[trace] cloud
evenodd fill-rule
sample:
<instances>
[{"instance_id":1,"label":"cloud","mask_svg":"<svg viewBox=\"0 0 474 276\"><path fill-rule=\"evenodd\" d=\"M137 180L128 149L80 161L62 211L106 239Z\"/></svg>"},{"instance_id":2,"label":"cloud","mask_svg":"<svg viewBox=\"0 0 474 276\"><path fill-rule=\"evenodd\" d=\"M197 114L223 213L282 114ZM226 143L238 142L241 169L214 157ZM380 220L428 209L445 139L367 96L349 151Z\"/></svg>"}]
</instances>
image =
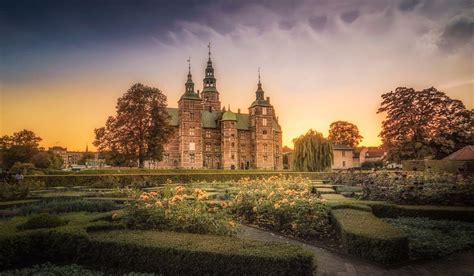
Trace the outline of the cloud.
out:
<instances>
[{"instance_id":1,"label":"cloud","mask_svg":"<svg viewBox=\"0 0 474 276\"><path fill-rule=\"evenodd\" d=\"M349 24L353 22L358 18L360 14L358 10L351 10L353 11L348 11L341 14L341 19L345 22Z\"/></svg>"},{"instance_id":2,"label":"cloud","mask_svg":"<svg viewBox=\"0 0 474 276\"><path fill-rule=\"evenodd\" d=\"M296 22L292 20L283 20L279 22L279 25L280 29L285 30L289 30L293 28L295 26Z\"/></svg>"},{"instance_id":3,"label":"cloud","mask_svg":"<svg viewBox=\"0 0 474 276\"><path fill-rule=\"evenodd\" d=\"M405 12L414 10L414 9L420 2L420 0L402 0L399 5L399 10Z\"/></svg>"},{"instance_id":4,"label":"cloud","mask_svg":"<svg viewBox=\"0 0 474 276\"><path fill-rule=\"evenodd\" d=\"M326 15L323 15L319 16L313 16L308 19L309 24L313 30L314 29L316 31L322 31L325 27L327 23L327 17Z\"/></svg>"},{"instance_id":5,"label":"cloud","mask_svg":"<svg viewBox=\"0 0 474 276\"><path fill-rule=\"evenodd\" d=\"M439 48L448 52L452 52L457 50L467 44L473 44L474 24L474 20L471 18L459 17L449 23L444 29L442 33L438 42L438 46Z\"/></svg>"}]
</instances>

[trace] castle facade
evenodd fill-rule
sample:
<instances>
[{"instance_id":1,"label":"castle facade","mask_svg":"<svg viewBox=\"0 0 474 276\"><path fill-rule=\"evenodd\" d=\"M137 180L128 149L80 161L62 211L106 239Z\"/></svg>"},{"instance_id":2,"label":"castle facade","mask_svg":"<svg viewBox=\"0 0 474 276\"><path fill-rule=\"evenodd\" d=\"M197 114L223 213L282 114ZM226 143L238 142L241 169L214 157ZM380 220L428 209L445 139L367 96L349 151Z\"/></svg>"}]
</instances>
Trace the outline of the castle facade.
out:
<instances>
[{"instance_id":1,"label":"castle facade","mask_svg":"<svg viewBox=\"0 0 474 276\"><path fill-rule=\"evenodd\" d=\"M162 161L153 165L158 168L211 169L255 169L278 170L283 169L282 146L282 130L279 124L274 107L270 104L270 98L264 96L264 92L259 78L255 99L248 109L248 113L241 113L239 108L236 112L223 108L220 101L209 46L209 57L205 71L202 92L195 92L190 66L185 85L185 90L179 101L177 108L168 108L168 112L171 118L170 123L175 129L174 136L165 147L164 157Z\"/></svg>"}]
</instances>

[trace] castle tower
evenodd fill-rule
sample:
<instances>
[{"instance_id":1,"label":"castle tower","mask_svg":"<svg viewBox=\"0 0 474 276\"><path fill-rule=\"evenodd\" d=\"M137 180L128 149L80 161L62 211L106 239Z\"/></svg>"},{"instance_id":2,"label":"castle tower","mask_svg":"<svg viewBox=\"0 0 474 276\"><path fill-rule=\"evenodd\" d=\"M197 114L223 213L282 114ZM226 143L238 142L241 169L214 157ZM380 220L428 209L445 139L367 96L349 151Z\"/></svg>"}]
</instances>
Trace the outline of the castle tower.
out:
<instances>
[{"instance_id":1,"label":"castle tower","mask_svg":"<svg viewBox=\"0 0 474 276\"><path fill-rule=\"evenodd\" d=\"M179 137L180 153L180 167L185 168L202 168L202 132L201 123L202 101L198 94L194 92L194 84L192 80L190 61L188 58L189 68L186 84L185 82L185 91L178 102Z\"/></svg>"},{"instance_id":2,"label":"castle tower","mask_svg":"<svg viewBox=\"0 0 474 276\"><path fill-rule=\"evenodd\" d=\"M222 167L225 169L238 169L238 143L237 122L237 118L236 114L231 111L229 106L229 109L223 113L221 120L221 133L222 137L221 141L222 161Z\"/></svg>"},{"instance_id":3,"label":"castle tower","mask_svg":"<svg viewBox=\"0 0 474 276\"><path fill-rule=\"evenodd\" d=\"M280 155L281 141L281 130L279 134L278 132L280 128L277 122L273 106L270 103L270 97L265 98L260 79L260 71L259 69L258 80L258 85L256 93L256 98L249 108L251 137L253 154L252 158L253 164L252 168L267 169L275 169L280 167L278 164L282 162L282 158L277 155L277 151Z\"/></svg>"},{"instance_id":4,"label":"castle tower","mask_svg":"<svg viewBox=\"0 0 474 276\"><path fill-rule=\"evenodd\" d=\"M208 53L209 57L205 71L205 77L203 80L203 89L201 94L203 101L203 110L210 111L220 111L221 105L219 98L219 93L216 87L216 80L214 76L214 69L212 65L211 57L211 53L210 42L208 46L209 50Z\"/></svg>"}]
</instances>

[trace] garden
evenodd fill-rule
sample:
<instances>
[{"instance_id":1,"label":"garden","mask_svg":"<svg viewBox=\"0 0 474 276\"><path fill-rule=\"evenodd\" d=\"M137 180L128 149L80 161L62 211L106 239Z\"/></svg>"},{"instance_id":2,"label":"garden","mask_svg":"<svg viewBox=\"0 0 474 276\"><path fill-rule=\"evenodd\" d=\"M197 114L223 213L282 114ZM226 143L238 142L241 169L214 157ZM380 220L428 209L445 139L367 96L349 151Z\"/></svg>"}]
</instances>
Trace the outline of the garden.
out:
<instances>
[{"instance_id":1,"label":"garden","mask_svg":"<svg viewBox=\"0 0 474 276\"><path fill-rule=\"evenodd\" d=\"M163 274L275 274L306 275L315 274L318 255L302 246L279 242L270 242L242 236L246 226L324 248L342 256L357 257L388 268L406 263L439 258L474 246L474 209L472 205L474 183L472 177L410 172L372 173L298 174L256 175L237 174L220 181L201 175L195 180L190 172L186 182L172 181L183 177L172 176L164 180L147 175L106 175L91 180L90 176L53 176L64 185L58 186L49 178L27 177L23 183L1 183L0 198L0 268L2 275L27 275L35 273L108 275L113 274L133 275L150 273Z\"/></svg>"}]
</instances>

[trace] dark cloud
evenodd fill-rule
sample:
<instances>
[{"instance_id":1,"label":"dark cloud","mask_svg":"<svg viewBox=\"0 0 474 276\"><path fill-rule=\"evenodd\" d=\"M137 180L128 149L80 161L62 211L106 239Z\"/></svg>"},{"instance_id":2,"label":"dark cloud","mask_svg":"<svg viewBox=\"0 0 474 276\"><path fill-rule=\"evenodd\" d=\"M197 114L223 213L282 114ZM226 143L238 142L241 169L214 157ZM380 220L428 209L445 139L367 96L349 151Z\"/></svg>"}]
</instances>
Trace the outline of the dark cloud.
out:
<instances>
[{"instance_id":1,"label":"dark cloud","mask_svg":"<svg viewBox=\"0 0 474 276\"><path fill-rule=\"evenodd\" d=\"M283 20L279 22L279 28L283 30L289 30L293 28L295 26L296 22L292 20Z\"/></svg>"},{"instance_id":2,"label":"dark cloud","mask_svg":"<svg viewBox=\"0 0 474 276\"><path fill-rule=\"evenodd\" d=\"M358 18L360 14L358 10L351 10L353 11L348 11L341 14L341 19L345 22L349 24L353 22Z\"/></svg>"},{"instance_id":3,"label":"dark cloud","mask_svg":"<svg viewBox=\"0 0 474 276\"><path fill-rule=\"evenodd\" d=\"M326 15L323 15L319 16L313 16L308 19L308 21L310 25L314 30L318 31L322 31L325 27L327 23L327 17Z\"/></svg>"},{"instance_id":4,"label":"dark cloud","mask_svg":"<svg viewBox=\"0 0 474 276\"><path fill-rule=\"evenodd\" d=\"M399 5L399 10L404 11L412 11L420 2L420 0L402 0Z\"/></svg>"},{"instance_id":5,"label":"dark cloud","mask_svg":"<svg viewBox=\"0 0 474 276\"><path fill-rule=\"evenodd\" d=\"M454 51L463 46L467 44L473 44L474 24L474 20L471 18L463 18L458 18L449 23L445 28L439 39L438 46L442 49L449 52Z\"/></svg>"}]
</instances>

